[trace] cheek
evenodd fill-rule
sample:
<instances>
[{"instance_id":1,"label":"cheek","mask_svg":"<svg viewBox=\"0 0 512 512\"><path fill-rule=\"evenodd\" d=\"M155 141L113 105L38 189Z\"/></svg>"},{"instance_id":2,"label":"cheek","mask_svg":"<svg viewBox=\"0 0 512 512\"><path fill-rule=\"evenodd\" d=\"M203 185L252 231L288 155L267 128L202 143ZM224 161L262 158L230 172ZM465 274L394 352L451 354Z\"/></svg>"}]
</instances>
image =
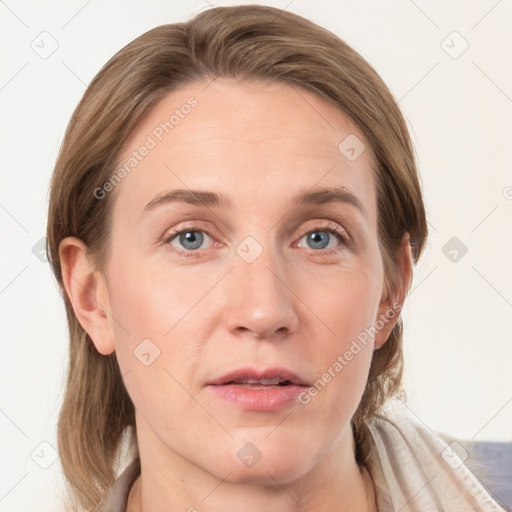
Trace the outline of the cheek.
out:
<instances>
[{"instance_id":1,"label":"cheek","mask_svg":"<svg viewBox=\"0 0 512 512\"><path fill-rule=\"evenodd\" d=\"M328 282L323 282L314 292L309 294L308 299L312 309L319 320L319 325L324 335L315 336L315 351L313 355L316 361L318 376L317 387L324 400L330 404L327 410L334 416L345 416L354 412L364 390L373 354L373 339L371 328L375 324L382 292L381 281L382 275L378 266L369 265L365 267L346 269L332 275Z\"/></svg>"},{"instance_id":2,"label":"cheek","mask_svg":"<svg viewBox=\"0 0 512 512\"><path fill-rule=\"evenodd\" d=\"M161 339L191 310L204 294L208 284L201 280L191 278L190 272L179 272L174 269L161 269L154 265L145 265L135 260L124 260L122 264L112 271L109 286L111 292L110 299L113 317L130 332L132 337L145 337Z\"/></svg>"},{"instance_id":3,"label":"cheek","mask_svg":"<svg viewBox=\"0 0 512 512\"><path fill-rule=\"evenodd\" d=\"M311 282L315 282L313 275L310 282L308 279L301 279L302 285L302 296L311 309L326 328L330 336L326 336L330 347L342 348L345 343L355 337L363 330L374 323L377 315L382 293L382 275L379 269L369 266L345 267L331 273L324 279L316 281L316 286L311 287ZM338 342L333 344L333 338Z\"/></svg>"},{"instance_id":4,"label":"cheek","mask_svg":"<svg viewBox=\"0 0 512 512\"><path fill-rule=\"evenodd\" d=\"M135 261L124 260L110 275L111 303L117 360L128 392L136 408L153 424L159 424L170 432L179 433L180 424L172 421L173 414L162 414L170 408L169 397L172 397L172 408L176 410L191 410L194 404L192 399L181 387L190 388L190 365L196 358L199 340L194 338L190 312L201 296L201 290L187 285L187 280L177 274L152 271Z\"/></svg>"},{"instance_id":5,"label":"cheek","mask_svg":"<svg viewBox=\"0 0 512 512\"><path fill-rule=\"evenodd\" d=\"M201 327L208 317L206 309L215 308L215 304L205 299L207 292L218 280L218 276L191 277L191 268L166 270L157 265L143 265L134 259L124 259L110 274L109 285L111 292L110 300L117 357L123 375L129 375L125 383L135 403L152 403L158 410L170 394L180 395L180 390L169 374L173 375L178 381L188 386L191 379L191 371L197 363L205 336Z\"/></svg>"}]
</instances>

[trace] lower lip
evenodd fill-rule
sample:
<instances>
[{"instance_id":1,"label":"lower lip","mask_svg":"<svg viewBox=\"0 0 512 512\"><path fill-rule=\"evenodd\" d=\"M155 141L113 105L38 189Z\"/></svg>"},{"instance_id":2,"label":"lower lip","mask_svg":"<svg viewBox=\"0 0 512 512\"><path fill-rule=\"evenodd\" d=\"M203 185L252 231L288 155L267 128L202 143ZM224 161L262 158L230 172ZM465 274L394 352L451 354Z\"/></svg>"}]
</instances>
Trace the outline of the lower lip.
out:
<instances>
[{"instance_id":1,"label":"lower lip","mask_svg":"<svg viewBox=\"0 0 512 512\"><path fill-rule=\"evenodd\" d=\"M224 385L210 385L209 387L216 396L244 410L261 411L277 411L296 401L299 394L304 391L307 387L298 385L274 386L269 386L266 388L257 388L236 384L226 384Z\"/></svg>"}]
</instances>

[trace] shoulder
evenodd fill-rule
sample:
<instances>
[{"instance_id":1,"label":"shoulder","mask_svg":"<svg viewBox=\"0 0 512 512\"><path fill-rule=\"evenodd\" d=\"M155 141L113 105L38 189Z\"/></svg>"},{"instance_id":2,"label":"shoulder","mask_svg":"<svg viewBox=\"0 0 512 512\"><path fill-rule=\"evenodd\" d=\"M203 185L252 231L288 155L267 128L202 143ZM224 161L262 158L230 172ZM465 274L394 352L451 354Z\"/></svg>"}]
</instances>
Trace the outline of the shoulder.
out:
<instances>
[{"instance_id":1,"label":"shoulder","mask_svg":"<svg viewBox=\"0 0 512 512\"><path fill-rule=\"evenodd\" d=\"M438 433L431 429L405 404L399 400L390 400L386 404L381 413L368 423L372 437L373 451L368 465L376 486L376 491L388 506L382 508L386 511L390 506L403 512L417 510L434 511L449 510L453 512L472 510L483 512L505 512L489 493L468 467L465 454L455 448L455 444L448 444Z\"/></svg>"}]
</instances>

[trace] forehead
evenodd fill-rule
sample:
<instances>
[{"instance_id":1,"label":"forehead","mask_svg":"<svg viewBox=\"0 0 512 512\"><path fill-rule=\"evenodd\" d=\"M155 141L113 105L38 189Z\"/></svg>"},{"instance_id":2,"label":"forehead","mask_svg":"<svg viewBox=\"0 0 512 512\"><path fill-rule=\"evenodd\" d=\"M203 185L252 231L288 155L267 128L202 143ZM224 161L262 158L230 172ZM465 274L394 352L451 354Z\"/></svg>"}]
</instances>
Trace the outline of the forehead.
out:
<instances>
[{"instance_id":1,"label":"forehead","mask_svg":"<svg viewBox=\"0 0 512 512\"><path fill-rule=\"evenodd\" d=\"M337 155L340 135L347 134L356 135L362 142L363 136L349 117L327 101L308 91L279 82L255 81L239 81L224 79L205 83L195 83L168 94L155 105L136 130L128 145L136 141L138 135L152 134L160 142L174 144L175 150L182 144L218 142L233 140L251 142L264 142L282 144L288 142L293 143L295 138L303 138L302 143L307 142L303 150L322 149Z\"/></svg>"},{"instance_id":2,"label":"forehead","mask_svg":"<svg viewBox=\"0 0 512 512\"><path fill-rule=\"evenodd\" d=\"M243 203L268 199L272 193L294 196L298 190L316 186L344 186L353 191L371 213L375 200L375 189L373 181L373 157L368 144L360 131L350 118L325 100L308 91L282 83L259 81L237 81L224 79L206 83L194 83L168 94L155 105L133 132L120 155L117 168L126 167L126 177L117 189L118 199L139 209L157 193L170 188L193 188L237 190L237 196Z\"/></svg>"}]
</instances>

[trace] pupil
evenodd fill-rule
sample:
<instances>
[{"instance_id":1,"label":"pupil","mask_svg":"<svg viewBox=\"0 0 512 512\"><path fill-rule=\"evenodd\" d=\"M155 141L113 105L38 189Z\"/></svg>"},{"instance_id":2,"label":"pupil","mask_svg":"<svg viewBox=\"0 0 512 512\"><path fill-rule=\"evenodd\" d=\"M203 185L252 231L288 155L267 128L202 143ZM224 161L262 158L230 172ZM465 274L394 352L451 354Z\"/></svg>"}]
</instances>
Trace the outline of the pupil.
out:
<instances>
[{"instance_id":1,"label":"pupil","mask_svg":"<svg viewBox=\"0 0 512 512\"><path fill-rule=\"evenodd\" d=\"M309 237L309 239L313 244L313 245L318 244L320 244L321 249L327 246L328 242L328 236L326 232L324 231L316 231L312 233L311 233ZM315 249L319 247L320 246L316 245Z\"/></svg>"},{"instance_id":2,"label":"pupil","mask_svg":"<svg viewBox=\"0 0 512 512\"><path fill-rule=\"evenodd\" d=\"M180 242L188 249L196 249L201 246L202 242L202 236L199 232L195 231L188 231L190 232L183 233L180 238Z\"/></svg>"}]
</instances>

